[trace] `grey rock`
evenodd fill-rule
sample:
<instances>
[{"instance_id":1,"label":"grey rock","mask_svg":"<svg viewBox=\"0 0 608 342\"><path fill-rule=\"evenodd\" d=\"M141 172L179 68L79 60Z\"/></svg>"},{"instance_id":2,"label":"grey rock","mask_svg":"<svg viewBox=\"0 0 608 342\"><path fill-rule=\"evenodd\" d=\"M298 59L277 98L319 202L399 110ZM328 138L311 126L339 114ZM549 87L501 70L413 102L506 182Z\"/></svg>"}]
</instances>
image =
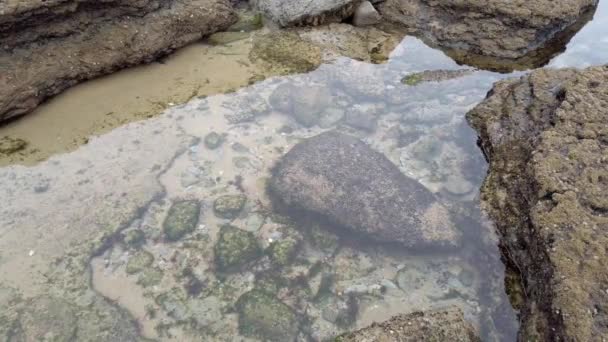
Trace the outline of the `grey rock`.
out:
<instances>
[{"instance_id":1,"label":"grey rock","mask_svg":"<svg viewBox=\"0 0 608 342\"><path fill-rule=\"evenodd\" d=\"M326 87L316 86L298 86L291 84L284 84L276 88L269 98L269 101L275 110L285 113L291 116L300 124L306 127L310 127L318 124L322 113L331 102L331 95L327 92L329 91Z\"/></svg>"},{"instance_id":2,"label":"grey rock","mask_svg":"<svg viewBox=\"0 0 608 342\"><path fill-rule=\"evenodd\" d=\"M303 210L323 217L353 232L365 235L379 241L398 242L408 247L445 246L455 246L459 244L460 234L451 221L449 212L425 187L401 173L398 168L383 155L375 151L361 141L351 136L331 131L308 139L293 147L275 166L269 186L271 196L279 208L284 208L291 212Z\"/></svg>"},{"instance_id":3,"label":"grey rock","mask_svg":"<svg viewBox=\"0 0 608 342\"><path fill-rule=\"evenodd\" d=\"M255 8L262 12L267 18L283 27L290 26L312 25L314 26L330 22L339 22L353 14L356 7L360 0L314 0L304 1L282 0L252 0L251 2Z\"/></svg>"},{"instance_id":4,"label":"grey rock","mask_svg":"<svg viewBox=\"0 0 608 342\"><path fill-rule=\"evenodd\" d=\"M377 125L378 117L383 111L383 106L371 103L366 103L354 105L346 114L345 119L345 123L350 126L354 128L363 130L369 132L375 132Z\"/></svg>"},{"instance_id":5,"label":"grey rock","mask_svg":"<svg viewBox=\"0 0 608 342\"><path fill-rule=\"evenodd\" d=\"M224 140L224 138L219 134L215 132L210 132L212 133L207 134L204 139L204 143L207 148L213 150L218 148L223 144Z\"/></svg>"},{"instance_id":6,"label":"grey rock","mask_svg":"<svg viewBox=\"0 0 608 342\"><path fill-rule=\"evenodd\" d=\"M450 307L445 310L439 311L416 312L406 315L404 314L396 316L387 321L380 323L375 323L370 326L351 333L344 334L336 338L335 341L352 342L381 341L438 341L479 342L480 340L475 329L470 323L466 321L462 312L458 307Z\"/></svg>"},{"instance_id":7,"label":"grey rock","mask_svg":"<svg viewBox=\"0 0 608 342\"><path fill-rule=\"evenodd\" d=\"M461 62L487 69L505 71L524 69L541 66L563 49L572 36L589 20L598 2L597 0L547 0L525 1L485 0L441 0L437 1L425 0L388 0L378 5L379 11L386 20L402 25L423 38L429 43L444 48L451 57Z\"/></svg>"},{"instance_id":8,"label":"grey rock","mask_svg":"<svg viewBox=\"0 0 608 342\"><path fill-rule=\"evenodd\" d=\"M364 1L359 5L355 11L353 21L354 26L365 26L377 24L381 21L381 16L374 7L369 1Z\"/></svg>"}]
</instances>

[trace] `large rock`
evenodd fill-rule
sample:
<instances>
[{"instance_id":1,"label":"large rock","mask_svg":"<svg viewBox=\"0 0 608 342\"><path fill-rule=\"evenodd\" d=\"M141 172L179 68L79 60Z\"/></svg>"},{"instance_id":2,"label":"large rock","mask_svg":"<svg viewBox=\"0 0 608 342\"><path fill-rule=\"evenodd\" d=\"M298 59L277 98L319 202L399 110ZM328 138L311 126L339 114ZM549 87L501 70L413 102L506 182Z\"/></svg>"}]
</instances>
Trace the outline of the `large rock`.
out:
<instances>
[{"instance_id":1,"label":"large rock","mask_svg":"<svg viewBox=\"0 0 608 342\"><path fill-rule=\"evenodd\" d=\"M26 0L9 0L0 4L0 121L27 113L47 98L54 95L79 82L112 72L122 68L153 60L159 56L196 40L207 34L226 28L237 19L229 0L111 0L107 1L85 0L54 0L50 1Z\"/></svg>"},{"instance_id":2,"label":"large rock","mask_svg":"<svg viewBox=\"0 0 608 342\"><path fill-rule=\"evenodd\" d=\"M424 38L430 43L448 49L448 53L459 61L490 69L505 71L512 69L524 69L546 63L556 53L562 50L575 32L590 19L598 0L541 0L537 1L515 0L387 0L379 5L380 12L388 20L405 26ZM492 58L501 59L497 61Z\"/></svg>"},{"instance_id":3,"label":"large rock","mask_svg":"<svg viewBox=\"0 0 608 342\"><path fill-rule=\"evenodd\" d=\"M417 182L407 177L381 153L375 151L356 138L336 132L326 132L306 140L293 147L280 161L273 171L273 175L269 183L269 189L273 199L277 200L277 207L291 209L293 213L302 211L318 215L354 232L365 235L379 241L397 242L409 247L442 246L453 246L457 244L461 234L453 226L448 212L427 189Z\"/></svg>"},{"instance_id":4,"label":"large rock","mask_svg":"<svg viewBox=\"0 0 608 342\"><path fill-rule=\"evenodd\" d=\"M468 114L468 120L479 133L481 146L490 162L490 170L482 189L482 197L484 206L496 223L502 238L500 243L514 268L520 271L525 294L520 335L521 341L608 341L608 272L606 268L608 259L608 124L608 66L583 70L539 70L521 78L497 82L487 99Z\"/></svg>"},{"instance_id":5,"label":"large rock","mask_svg":"<svg viewBox=\"0 0 608 342\"><path fill-rule=\"evenodd\" d=\"M433 341L467 342L474 342L481 341L472 325L464 319L463 313L457 307L451 307L445 310L426 312L415 312L411 314L404 314L396 316L387 321L380 323L375 323L368 327L362 329L355 332L342 335L336 338L335 341L346 342L359 342L376 341L380 342Z\"/></svg>"},{"instance_id":6,"label":"large rock","mask_svg":"<svg viewBox=\"0 0 608 342\"><path fill-rule=\"evenodd\" d=\"M330 22L339 22L353 14L361 0L316 0L304 1L282 0L252 0L253 5L272 21L284 27L290 26L309 25L314 26Z\"/></svg>"}]
</instances>

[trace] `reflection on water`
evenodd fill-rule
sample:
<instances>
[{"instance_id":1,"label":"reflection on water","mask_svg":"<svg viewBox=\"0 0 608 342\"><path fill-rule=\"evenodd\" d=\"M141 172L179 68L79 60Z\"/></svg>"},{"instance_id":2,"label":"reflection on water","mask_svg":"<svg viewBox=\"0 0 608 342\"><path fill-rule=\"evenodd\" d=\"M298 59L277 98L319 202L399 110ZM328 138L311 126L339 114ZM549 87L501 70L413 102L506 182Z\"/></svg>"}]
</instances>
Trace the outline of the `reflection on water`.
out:
<instances>
[{"instance_id":1,"label":"reflection on water","mask_svg":"<svg viewBox=\"0 0 608 342\"><path fill-rule=\"evenodd\" d=\"M136 332L130 321L137 322L137 332L146 337L167 340L244 341L267 340L327 340L339 334L397 314L455 305L479 328L483 340L515 341L516 316L504 292L504 272L492 227L483 217L478 206L478 191L487 167L475 144L476 136L464 121L464 114L482 99L494 81L506 76L484 71L426 73L423 80L414 74L421 71L466 69L414 38L405 38L385 65L374 65L343 58L305 75L269 79L234 93L193 100L184 105L170 108L160 117L124 126L97 138L73 153L57 156L34 167L13 166L0 169L0 295L0 336L38 336L50 329L46 321L33 319L43 312L63 317L54 334L79 340L127 340ZM414 253L392 246L358 240L339 234L322 222L296 223L274 212L264 190L273 164L300 140L334 128L360 138L392 160L406 174L423 184L449 207L466 239L458 250L433 253ZM570 43L568 52L552 61L553 66L594 64L602 60L602 40L589 38L601 32L595 21ZM605 28L604 7L600 5L597 24ZM105 314L120 308L124 314Z\"/></svg>"}]
</instances>

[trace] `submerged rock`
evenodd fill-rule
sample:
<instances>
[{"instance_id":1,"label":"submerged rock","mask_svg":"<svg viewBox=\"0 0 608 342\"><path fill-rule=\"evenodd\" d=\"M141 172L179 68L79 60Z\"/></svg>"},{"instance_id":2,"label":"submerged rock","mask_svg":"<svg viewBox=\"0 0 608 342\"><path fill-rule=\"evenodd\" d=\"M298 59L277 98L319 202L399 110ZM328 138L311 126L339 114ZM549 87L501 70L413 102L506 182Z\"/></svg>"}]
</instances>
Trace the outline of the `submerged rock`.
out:
<instances>
[{"instance_id":1,"label":"submerged rock","mask_svg":"<svg viewBox=\"0 0 608 342\"><path fill-rule=\"evenodd\" d=\"M163 231L167 240L172 241L176 241L195 230L198 220L200 212L200 202L192 200L188 200L176 202L171 206L163 224Z\"/></svg>"},{"instance_id":2,"label":"submerged rock","mask_svg":"<svg viewBox=\"0 0 608 342\"><path fill-rule=\"evenodd\" d=\"M216 132L211 132L205 136L204 141L205 146L209 149L213 150L218 148L222 145L224 141L224 137Z\"/></svg>"},{"instance_id":3,"label":"submerged rock","mask_svg":"<svg viewBox=\"0 0 608 342\"><path fill-rule=\"evenodd\" d=\"M220 227L219 237L214 247L215 261L216 266L222 271L228 271L232 269L239 268L248 263L258 258L261 254L261 249L253 233L245 231L230 225L224 225Z\"/></svg>"},{"instance_id":4,"label":"submerged rock","mask_svg":"<svg viewBox=\"0 0 608 342\"><path fill-rule=\"evenodd\" d=\"M236 306L239 313L239 330L244 336L256 337L266 341L275 341L279 342L288 341L294 341L299 331L299 325L297 320L297 316L293 310L273 295L261 290L256 289L242 295L238 300Z\"/></svg>"},{"instance_id":5,"label":"submerged rock","mask_svg":"<svg viewBox=\"0 0 608 342\"><path fill-rule=\"evenodd\" d=\"M269 98L270 103L274 109L289 115L293 117L298 123L306 127L310 127L318 124L321 119L323 113L331 103L331 96L328 88L320 86L297 86L290 83L286 83L276 88Z\"/></svg>"},{"instance_id":6,"label":"submerged rock","mask_svg":"<svg viewBox=\"0 0 608 342\"><path fill-rule=\"evenodd\" d=\"M4 154L6 155L10 155L17 152L24 150L27 146L27 142L22 139L16 138L12 138L6 136L0 139L0 155Z\"/></svg>"},{"instance_id":7,"label":"submerged rock","mask_svg":"<svg viewBox=\"0 0 608 342\"><path fill-rule=\"evenodd\" d=\"M216 31L220 31L233 23L237 18L228 0L170 0L166 1L136 0L99 1L95 0L73 1L47 1L25 0L21 1L2 2L0 21L3 25L0 29L0 64L3 70L0 79L0 121L28 113L46 99L79 82L112 72L125 67L147 62Z\"/></svg>"},{"instance_id":8,"label":"submerged rock","mask_svg":"<svg viewBox=\"0 0 608 342\"><path fill-rule=\"evenodd\" d=\"M608 320L608 251L608 128L608 66L588 68L582 71L572 69L535 71L521 78L502 81L495 84L487 99L467 114L467 119L479 134L481 146L490 163L489 173L482 188L482 203L496 224L502 238L501 243L520 272L526 296L521 313L520 340L600 341L608 339L605 324Z\"/></svg>"},{"instance_id":9,"label":"submerged rock","mask_svg":"<svg viewBox=\"0 0 608 342\"><path fill-rule=\"evenodd\" d=\"M127 263L126 268L126 272L129 274L133 274L138 273L142 271L151 266L154 260L154 256L150 253L142 250L130 257Z\"/></svg>"},{"instance_id":10,"label":"submerged rock","mask_svg":"<svg viewBox=\"0 0 608 342\"><path fill-rule=\"evenodd\" d=\"M275 202L292 213L299 214L303 212L319 215L347 229L379 241L397 242L409 247L423 248L427 246L455 246L459 244L460 233L453 225L448 210L436 200L435 196L420 184L404 175L383 155L356 138L336 132L328 132L308 139L292 148L275 167L269 185L269 190Z\"/></svg>"},{"instance_id":11,"label":"submerged rock","mask_svg":"<svg viewBox=\"0 0 608 342\"><path fill-rule=\"evenodd\" d=\"M307 73L314 70L321 64L322 60L321 49L317 46L301 38L295 33L287 31L279 31L255 37L252 50L250 52L250 56L253 61L261 62L265 64L267 69L275 73L280 74Z\"/></svg>"},{"instance_id":12,"label":"submerged rock","mask_svg":"<svg viewBox=\"0 0 608 342\"><path fill-rule=\"evenodd\" d=\"M343 334L335 339L335 341L344 342L389 341L442 341L465 342L477 342L481 341L472 325L464 319L463 313L457 307L452 307L442 311L420 312L415 312L411 314L402 314L394 317L387 321L380 323L374 323L370 326L352 333Z\"/></svg>"},{"instance_id":13,"label":"submerged rock","mask_svg":"<svg viewBox=\"0 0 608 342\"><path fill-rule=\"evenodd\" d=\"M284 27L288 26L307 25L311 25L315 26L330 22L338 22L352 15L356 7L360 0L316 0L304 1L282 0L252 0L253 5L272 21Z\"/></svg>"},{"instance_id":14,"label":"submerged rock","mask_svg":"<svg viewBox=\"0 0 608 342\"><path fill-rule=\"evenodd\" d=\"M541 65L549 61L551 57L565 46L569 39L589 18L588 13L594 10L598 0L549 0L527 1L483 0L442 0L438 1L422 0L387 0L379 5L379 9L384 18L392 22L405 26L411 31L420 35L433 45L437 45L448 50L448 54L464 63L478 65L484 68L501 70L524 69ZM494 63L491 59L482 57L498 58Z\"/></svg>"},{"instance_id":15,"label":"submerged rock","mask_svg":"<svg viewBox=\"0 0 608 342\"><path fill-rule=\"evenodd\" d=\"M214 212L218 217L226 219L233 219L237 217L244 207L247 199L245 195L237 194L239 195L224 195L217 198L214 202L213 206Z\"/></svg>"},{"instance_id":16,"label":"submerged rock","mask_svg":"<svg viewBox=\"0 0 608 342\"><path fill-rule=\"evenodd\" d=\"M472 74L476 70L470 69L459 69L455 70L426 70L422 72L413 73L408 75L401 80L401 83L412 86L427 82L440 82L462 77Z\"/></svg>"}]
</instances>

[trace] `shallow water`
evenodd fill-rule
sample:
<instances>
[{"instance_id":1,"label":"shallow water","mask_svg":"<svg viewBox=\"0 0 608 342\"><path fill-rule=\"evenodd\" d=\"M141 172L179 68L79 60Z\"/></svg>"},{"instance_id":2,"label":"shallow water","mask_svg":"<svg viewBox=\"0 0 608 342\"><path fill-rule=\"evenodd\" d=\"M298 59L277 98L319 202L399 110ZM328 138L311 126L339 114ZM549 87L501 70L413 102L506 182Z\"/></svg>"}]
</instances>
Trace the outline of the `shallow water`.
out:
<instances>
[{"instance_id":1,"label":"shallow water","mask_svg":"<svg viewBox=\"0 0 608 342\"><path fill-rule=\"evenodd\" d=\"M504 290L504 270L492 225L480 214L478 192L487 166L475 143L477 138L464 119L465 113L482 100L494 81L511 76L476 70L442 81L402 84L403 77L419 71L467 69L413 37L406 37L383 66L341 58L305 75L272 78L229 94L193 99L183 105L171 107L158 117L122 126L96 138L73 152L57 155L32 167L15 165L0 168L0 289L0 311L25 305L49 296L65 299L74 313L77 338L86 331L96 331L111 319L98 313L104 302L125 310L138 325L142 336L164 340L247 341L286 335L304 341L329 339L344 331L357 329L395 314L457 305L480 331L484 341L515 341L517 319ZM455 214L455 220L465 237L462 247L455 250L411 253L401 248L339 235L315 222L295 223L273 212L264 189L271 166L299 140L335 128L363 139L439 197ZM608 61L608 42L601 35L608 27L608 10L602 2L594 19L571 41L566 52L550 61L552 67L595 65ZM227 223L250 233L264 252L246 255L239 270L219 268L215 258L221 225ZM259 328L265 323L250 319L242 294L260 288L284 304L266 304L293 321L297 329ZM194 230L175 242L169 242L162 227L172 205L184 200L195 200L201 207ZM298 89L289 95L295 100L315 88L330 97L312 96L303 113L320 112L318 117L305 117L297 110L280 111L270 96L286 83ZM247 200L236 218L226 219L214 212L214 202L223 195L245 195ZM292 240L298 242L294 257L279 262L270 245ZM204 140L213 131L221 135L222 145L212 150ZM302 122L316 122L310 127L303 127ZM365 114L351 117L352 111Z\"/></svg>"}]
</instances>

